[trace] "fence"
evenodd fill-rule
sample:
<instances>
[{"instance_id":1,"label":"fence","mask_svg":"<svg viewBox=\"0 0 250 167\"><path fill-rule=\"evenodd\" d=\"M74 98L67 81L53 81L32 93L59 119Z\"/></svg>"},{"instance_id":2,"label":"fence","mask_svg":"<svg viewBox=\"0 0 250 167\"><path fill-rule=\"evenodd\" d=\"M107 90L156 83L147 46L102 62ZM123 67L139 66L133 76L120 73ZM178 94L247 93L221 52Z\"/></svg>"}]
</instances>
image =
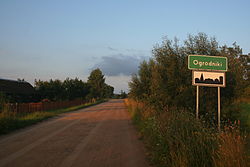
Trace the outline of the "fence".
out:
<instances>
[{"instance_id":1,"label":"fence","mask_svg":"<svg viewBox=\"0 0 250 167\"><path fill-rule=\"evenodd\" d=\"M85 103L84 101L80 99L75 99L77 100L67 101L49 102L30 103L13 103L5 104L4 108L11 112L31 112L42 111L55 110L70 107L80 105Z\"/></svg>"}]
</instances>

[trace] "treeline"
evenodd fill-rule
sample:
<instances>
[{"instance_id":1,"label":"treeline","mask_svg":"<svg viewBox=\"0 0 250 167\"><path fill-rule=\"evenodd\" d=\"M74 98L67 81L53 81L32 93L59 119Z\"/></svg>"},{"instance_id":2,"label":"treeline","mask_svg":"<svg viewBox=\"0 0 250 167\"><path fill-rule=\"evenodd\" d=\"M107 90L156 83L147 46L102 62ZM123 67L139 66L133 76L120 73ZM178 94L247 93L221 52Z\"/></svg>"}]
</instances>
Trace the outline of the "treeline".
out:
<instances>
[{"instance_id":1,"label":"treeline","mask_svg":"<svg viewBox=\"0 0 250 167\"><path fill-rule=\"evenodd\" d=\"M44 100L46 99L50 101L55 101L70 100L78 98L86 99L87 100L95 98L96 99L109 98L113 96L113 94L114 88L111 86L105 83L105 78L100 69L96 69L91 72L87 82L85 82L77 78L73 79L71 79L67 78L66 80L62 81L57 79L55 80L43 81L39 80L35 80L35 88L37 97L37 101Z\"/></svg>"},{"instance_id":2,"label":"treeline","mask_svg":"<svg viewBox=\"0 0 250 167\"><path fill-rule=\"evenodd\" d=\"M148 61L144 61L140 64L138 74L132 76L132 80L129 84L130 90L130 97L134 99L148 103L156 109L163 110L168 110L171 108L183 108L194 111L195 103L195 88L192 84L192 72L188 68L188 55L193 54L200 55L223 56L228 58L228 72L226 72L226 87L221 89L221 97L222 107L225 107L233 101L241 96L249 94L250 76L249 70L250 54L246 55L243 55L242 50L235 42L232 47L225 46L227 45L220 46L215 38L209 38L205 33L199 33L196 35L189 35L185 41L180 43L178 39L171 40L166 38L161 45L154 46L153 53L153 57ZM217 105L217 88L205 87L200 87L200 110L202 115L216 114L215 110Z\"/></svg>"}]
</instances>

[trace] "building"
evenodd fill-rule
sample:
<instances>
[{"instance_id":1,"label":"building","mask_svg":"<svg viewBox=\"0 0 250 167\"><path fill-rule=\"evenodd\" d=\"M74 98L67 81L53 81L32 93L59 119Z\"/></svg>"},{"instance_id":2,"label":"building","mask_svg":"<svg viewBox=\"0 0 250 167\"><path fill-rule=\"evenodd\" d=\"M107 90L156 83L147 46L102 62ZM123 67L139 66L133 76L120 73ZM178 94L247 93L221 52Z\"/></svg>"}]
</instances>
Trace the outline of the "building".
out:
<instances>
[{"instance_id":1,"label":"building","mask_svg":"<svg viewBox=\"0 0 250 167\"><path fill-rule=\"evenodd\" d=\"M7 96L8 100L11 102L28 102L32 101L33 98L35 94L35 90L33 86L29 83L25 81L19 81L3 79L0 79L0 92Z\"/></svg>"}]
</instances>

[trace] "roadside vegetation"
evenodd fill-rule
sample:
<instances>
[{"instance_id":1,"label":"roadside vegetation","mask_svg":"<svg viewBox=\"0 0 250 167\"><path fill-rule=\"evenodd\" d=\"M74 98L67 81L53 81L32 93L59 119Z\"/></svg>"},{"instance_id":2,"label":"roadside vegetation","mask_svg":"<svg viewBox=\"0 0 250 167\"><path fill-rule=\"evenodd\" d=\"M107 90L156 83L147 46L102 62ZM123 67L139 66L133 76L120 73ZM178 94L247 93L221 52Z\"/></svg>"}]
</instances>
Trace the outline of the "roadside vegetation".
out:
<instances>
[{"instance_id":1,"label":"roadside vegetation","mask_svg":"<svg viewBox=\"0 0 250 167\"><path fill-rule=\"evenodd\" d=\"M4 111L0 113L0 135L7 134L18 129L20 129L37 123L52 117L58 116L60 114L77 110L84 108L101 103L105 101L106 100L101 100L94 102L90 103L86 103L81 105L71 107L57 110L43 111L35 112L31 113L25 112L20 113L10 112L7 110Z\"/></svg>"},{"instance_id":2,"label":"roadside vegetation","mask_svg":"<svg viewBox=\"0 0 250 167\"><path fill-rule=\"evenodd\" d=\"M35 95L32 100L32 102L41 102L41 101L45 103L50 102L61 102L68 101L76 99L80 99L84 104L67 108L60 109L48 111L44 111L30 112L26 111L22 112L13 111L4 104L9 103L18 103L21 98L14 95L10 95L0 92L0 135L9 133L13 131L36 123L58 115L62 113L73 111L79 109L103 102L107 99L112 97L114 89L113 87L105 83L105 78L100 69L94 69L90 74L86 83L81 80L77 79L67 79L63 81L58 80L42 81L41 80L35 81Z\"/></svg>"},{"instance_id":3,"label":"roadside vegetation","mask_svg":"<svg viewBox=\"0 0 250 167\"><path fill-rule=\"evenodd\" d=\"M3 87L7 87L9 89L2 90L6 92L0 92L0 93L5 95L5 100L9 103L22 103L33 102L48 101L52 102L59 101L70 101L76 99L82 99L86 101L93 99L111 98L113 96L114 88L111 86L105 83L105 78L101 70L97 68L92 71L91 72L86 82L78 78L73 79L67 78L65 80L53 79L48 80L50 81L35 80L34 85L34 89L28 90L32 92L27 95L23 93L25 91L25 86L21 87L17 84L8 86L9 85L3 85ZM23 79L18 79L19 84L27 82ZM10 88L13 91L8 92ZM20 93L20 89L22 90L22 94Z\"/></svg>"},{"instance_id":4,"label":"roadside vegetation","mask_svg":"<svg viewBox=\"0 0 250 167\"><path fill-rule=\"evenodd\" d=\"M139 130L141 137L148 147L151 162L157 166L181 166L185 167L202 166L230 167L231 166L248 166L249 156L249 129L250 81L250 54L244 55L241 48L235 42L231 47L224 45L221 47L215 38L209 38L205 33L199 33L196 35L189 35L187 39L180 44L179 39L170 40L166 38L161 45L157 45L153 50L153 56L149 61L145 61L140 64L138 74L132 75L132 80L129 84L130 90L128 99L126 102L133 119ZM194 115L195 111L195 88L192 84L192 72L187 68L188 64L187 56L191 54L217 56L223 56L228 58L228 63L229 69L226 73L226 87L221 89L221 97L222 131L217 131L217 88L205 87L200 87L200 119L196 120Z\"/></svg>"},{"instance_id":5,"label":"roadside vegetation","mask_svg":"<svg viewBox=\"0 0 250 167\"><path fill-rule=\"evenodd\" d=\"M155 115L156 111L146 104L127 99L126 102L134 122L139 132L141 138L144 142L148 150L149 159L153 165L163 167L167 166L172 167L201 167L199 166L209 167L213 166L218 167L236 167L247 166L248 161L246 143L246 136L240 133L237 123L234 123L230 126L226 126L223 132L219 133L216 128L211 128L206 125L205 121L195 119L195 115L189 112L179 110L175 110L167 112L159 112Z\"/></svg>"}]
</instances>

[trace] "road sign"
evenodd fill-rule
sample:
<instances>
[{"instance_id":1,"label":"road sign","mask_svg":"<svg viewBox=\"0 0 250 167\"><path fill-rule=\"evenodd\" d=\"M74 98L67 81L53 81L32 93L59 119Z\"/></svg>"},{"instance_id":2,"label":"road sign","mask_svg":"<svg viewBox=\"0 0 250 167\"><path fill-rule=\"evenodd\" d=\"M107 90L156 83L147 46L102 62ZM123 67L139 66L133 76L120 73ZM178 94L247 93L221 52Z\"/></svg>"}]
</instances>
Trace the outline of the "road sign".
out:
<instances>
[{"instance_id":1,"label":"road sign","mask_svg":"<svg viewBox=\"0 0 250 167\"><path fill-rule=\"evenodd\" d=\"M220 87L225 87L225 81L226 83L225 76L225 72L226 72L228 68L228 64L227 59L226 57L208 56L204 55L189 55L188 58L188 68L192 70L192 84L196 86L197 87L196 94L196 117L198 120L199 116L199 86L203 86L218 87L218 128L220 132Z\"/></svg>"},{"instance_id":2,"label":"road sign","mask_svg":"<svg viewBox=\"0 0 250 167\"><path fill-rule=\"evenodd\" d=\"M217 72L201 71L193 71L192 82L193 85L198 86L202 86L219 87L225 87L226 83L225 78L225 73L223 72Z\"/></svg>"},{"instance_id":3,"label":"road sign","mask_svg":"<svg viewBox=\"0 0 250 167\"><path fill-rule=\"evenodd\" d=\"M201 70L218 71L227 71L228 68L227 57L208 56L205 55L189 55L188 58L188 68L194 70Z\"/></svg>"}]
</instances>

